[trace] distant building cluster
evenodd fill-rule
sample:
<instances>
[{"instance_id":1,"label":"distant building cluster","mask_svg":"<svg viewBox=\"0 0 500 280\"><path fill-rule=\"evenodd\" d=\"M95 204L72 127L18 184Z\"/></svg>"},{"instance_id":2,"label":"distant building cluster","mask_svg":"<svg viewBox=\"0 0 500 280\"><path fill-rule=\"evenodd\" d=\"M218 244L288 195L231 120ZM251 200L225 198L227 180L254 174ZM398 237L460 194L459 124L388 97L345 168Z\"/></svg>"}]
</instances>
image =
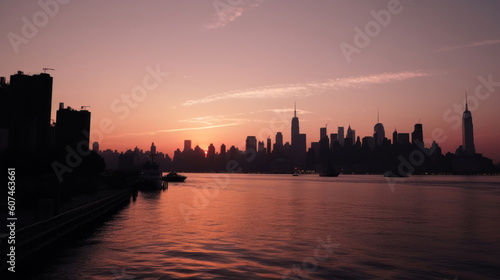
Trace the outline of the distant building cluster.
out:
<instances>
[{"instance_id":1,"label":"distant building cluster","mask_svg":"<svg viewBox=\"0 0 500 280\"><path fill-rule=\"evenodd\" d=\"M0 129L0 153L6 154L11 158L26 158L27 154L50 160L63 162L53 169L62 173L71 173L74 163L92 151L103 158L107 169L120 170L138 170L147 161L156 161L164 171L222 172L236 171L228 165L238 166L237 171L248 172L293 172L298 170L321 171L335 169L344 173L382 173L392 169L404 173L458 173L462 174L493 173L495 168L491 160L476 153L474 142L472 116L466 104L462 120L462 144L454 154L450 153L443 155L437 142L430 143L430 148L424 148L423 125L419 123L415 124L413 132L409 133L393 132L392 139L388 139L383 125L378 118L372 135L361 138L350 125L345 132L344 127L338 127L335 133L328 134L327 126L320 128L318 141L314 141L307 148L307 135L301 133L295 105L294 115L291 121L291 143L283 141L283 132L277 132L274 138L258 139L254 136L247 136L243 152L233 145L228 148L223 143L218 149L211 143L206 152L198 146L192 148L192 140L185 140L183 150L177 149L171 159L168 155L157 151L154 142L148 152L137 148L121 152L108 149L101 151L97 142L93 143L91 151L89 145L91 114L84 105L78 111L60 103L55 120L51 120L52 86L53 80L49 74L27 75L20 71L10 77L10 84L4 77L0 78ZM88 168L92 170L92 164L87 164Z\"/></svg>"},{"instance_id":2,"label":"distant building cluster","mask_svg":"<svg viewBox=\"0 0 500 280\"><path fill-rule=\"evenodd\" d=\"M136 147L134 149L130 149L124 152L119 152L116 150L107 149L99 152L98 148L99 144L95 141L92 146L96 148L94 151L98 152L104 159L107 169L116 170L122 170L126 171L133 170L139 170L145 163L149 161L153 161L159 164L161 170L170 170L172 167L172 161L168 154L164 154L156 151L156 147L153 142L149 151L145 151Z\"/></svg>"},{"instance_id":3,"label":"distant building cluster","mask_svg":"<svg viewBox=\"0 0 500 280\"><path fill-rule=\"evenodd\" d=\"M438 143L432 142L429 149L424 147L423 124L417 123L411 133L402 133L394 129L391 140L387 138L383 124L377 119L372 136L366 136L361 139L349 125L346 132L344 127L338 127L336 133L328 134L327 127L321 127L319 133L319 141L311 143L310 147L306 149L306 135L300 133L299 119L295 109L291 124L291 143L283 141L283 132L276 132L273 145L271 137L260 141L254 136L247 136L244 151L232 145L228 150L225 144L221 145L218 152L212 143L206 152L198 146L193 149L191 140L185 140L183 150L177 149L171 161L168 155L157 153L157 159L163 170L170 170L196 172L222 172L235 171L228 169L229 163L236 164L241 172L254 172L281 173L303 171L323 172L332 168L344 173L382 173L387 172L423 174L427 173L440 174L461 174L494 173L496 169L491 160L475 153L473 136L472 117L466 101L466 107L463 117L463 145L458 148L456 152L443 155ZM152 155L156 154L156 148L144 152L138 148L122 153L108 150L101 153L109 167L121 169L139 168Z\"/></svg>"}]
</instances>

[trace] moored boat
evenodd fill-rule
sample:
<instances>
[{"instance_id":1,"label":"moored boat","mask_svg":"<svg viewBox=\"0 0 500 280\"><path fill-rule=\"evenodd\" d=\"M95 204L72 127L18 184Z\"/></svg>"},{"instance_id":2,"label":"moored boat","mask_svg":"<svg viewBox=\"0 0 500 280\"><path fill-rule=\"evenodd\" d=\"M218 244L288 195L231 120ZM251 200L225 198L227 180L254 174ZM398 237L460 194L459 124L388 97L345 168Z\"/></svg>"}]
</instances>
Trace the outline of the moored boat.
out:
<instances>
[{"instance_id":1,"label":"moored boat","mask_svg":"<svg viewBox=\"0 0 500 280\"><path fill-rule=\"evenodd\" d=\"M170 182L184 182L187 177L179 174L175 172L171 172L164 176L162 177L163 181Z\"/></svg>"},{"instance_id":2,"label":"moored boat","mask_svg":"<svg viewBox=\"0 0 500 280\"><path fill-rule=\"evenodd\" d=\"M138 182L140 188L149 189L159 189L164 188L164 186L162 180L161 172L158 164L153 162L147 162L142 167Z\"/></svg>"},{"instance_id":3,"label":"moored boat","mask_svg":"<svg viewBox=\"0 0 500 280\"><path fill-rule=\"evenodd\" d=\"M338 176L340 173L335 170L336 169L331 168L319 174L320 177L338 177Z\"/></svg>"}]
</instances>

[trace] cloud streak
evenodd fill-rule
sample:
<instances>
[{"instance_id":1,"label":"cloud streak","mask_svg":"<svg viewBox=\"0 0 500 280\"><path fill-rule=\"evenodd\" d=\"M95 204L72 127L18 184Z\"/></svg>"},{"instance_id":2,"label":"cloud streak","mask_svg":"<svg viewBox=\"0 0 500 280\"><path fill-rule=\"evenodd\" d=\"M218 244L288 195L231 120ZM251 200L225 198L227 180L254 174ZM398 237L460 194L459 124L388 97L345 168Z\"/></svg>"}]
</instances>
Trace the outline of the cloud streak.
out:
<instances>
[{"instance_id":1,"label":"cloud streak","mask_svg":"<svg viewBox=\"0 0 500 280\"><path fill-rule=\"evenodd\" d=\"M168 129L145 132L131 133L122 134L122 135L109 136L109 138L118 138L136 136L148 136L155 135L161 133L177 132L182 131L189 131L202 130L216 128L217 128L240 125L242 123L236 122L232 123L228 123L215 125L211 125L199 127L183 128Z\"/></svg>"},{"instance_id":2,"label":"cloud streak","mask_svg":"<svg viewBox=\"0 0 500 280\"><path fill-rule=\"evenodd\" d=\"M269 110L253 112L243 112L232 115L224 115L208 116L196 117L182 120L178 120L179 123L201 124L205 126L179 128L167 129L143 132L133 133L127 133L119 135L111 136L109 138L119 138L137 136L149 136L158 134L163 133L178 132L183 131L192 131L209 129L225 127L234 126L240 125L252 122L255 123L267 123L270 121L266 119L246 118L242 118L238 116L246 116L253 115L257 113L270 112L277 114L281 114L289 112L293 112L293 109L271 109ZM311 113L306 111L297 110L298 113Z\"/></svg>"},{"instance_id":3,"label":"cloud streak","mask_svg":"<svg viewBox=\"0 0 500 280\"><path fill-rule=\"evenodd\" d=\"M376 74L361 76L354 76L342 78L332 79L322 82L311 82L291 84L279 84L241 90L230 91L212 95L202 98L189 100L181 104L187 106L210 103L223 100L234 99L271 99L295 97L305 97L324 92L328 90L336 90L346 88L365 88L372 85L399 81L432 75L432 73L427 73L420 71L404 71L406 72Z\"/></svg>"},{"instance_id":4,"label":"cloud streak","mask_svg":"<svg viewBox=\"0 0 500 280\"><path fill-rule=\"evenodd\" d=\"M230 117L224 115L220 115L218 116L211 116L197 117L183 120L179 120L178 122L187 123L199 123L209 125L213 125L217 123L224 122L237 123L239 124L244 123L249 121L247 119Z\"/></svg>"},{"instance_id":5,"label":"cloud streak","mask_svg":"<svg viewBox=\"0 0 500 280\"><path fill-rule=\"evenodd\" d=\"M489 46L493 45L500 44L500 40L487 40L483 41L475 42L463 45L451 46L446 47L436 50L436 52L441 52L458 50L461 49L478 47L485 46Z\"/></svg>"},{"instance_id":6,"label":"cloud streak","mask_svg":"<svg viewBox=\"0 0 500 280\"><path fill-rule=\"evenodd\" d=\"M216 13L211 23L205 25L205 29L217 29L225 26L230 23L234 21L239 17L243 15L244 11L259 6L262 0L257 0L253 3L247 4L247 1L243 2L242 0L238 1L222 0L216 0L212 3Z\"/></svg>"},{"instance_id":7,"label":"cloud streak","mask_svg":"<svg viewBox=\"0 0 500 280\"><path fill-rule=\"evenodd\" d=\"M276 114L281 114L290 113L290 114L294 112L295 110L299 115L304 114L308 114L313 113L308 111L302 110L296 110L293 108L285 108L283 109L270 109L265 111L270 112L272 112Z\"/></svg>"}]
</instances>

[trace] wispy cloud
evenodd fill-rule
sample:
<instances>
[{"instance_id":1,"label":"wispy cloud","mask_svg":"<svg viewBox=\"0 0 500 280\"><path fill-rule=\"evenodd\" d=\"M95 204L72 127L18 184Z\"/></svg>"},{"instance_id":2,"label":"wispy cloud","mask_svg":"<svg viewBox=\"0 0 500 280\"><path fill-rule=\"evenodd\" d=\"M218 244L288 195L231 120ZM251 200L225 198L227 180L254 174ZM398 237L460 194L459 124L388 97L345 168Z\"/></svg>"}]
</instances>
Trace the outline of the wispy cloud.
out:
<instances>
[{"instance_id":1,"label":"wispy cloud","mask_svg":"<svg viewBox=\"0 0 500 280\"><path fill-rule=\"evenodd\" d=\"M243 123L248 122L248 119L240 118L236 118L233 116L220 115L216 116L209 116L197 117L183 120L179 120L178 122L185 123L199 123L208 125L212 125L223 122L228 123L237 123L239 124Z\"/></svg>"},{"instance_id":2,"label":"wispy cloud","mask_svg":"<svg viewBox=\"0 0 500 280\"><path fill-rule=\"evenodd\" d=\"M270 99L294 97L306 97L315 94L321 93L327 90L335 90L345 88L365 88L371 85L380 84L432 75L434 73L428 73L420 71L404 71L406 72L374 74L372 75L346 77L344 78L331 79L324 82L311 82L291 84L279 84L248 89L231 91L212 95L202 98L189 100L181 104L187 106L209 103L222 100L233 99Z\"/></svg>"},{"instance_id":3,"label":"wispy cloud","mask_svg":"<svg viewBox=\"0 0 500 280\"><path fill-rule=\"evenodd\" d=\"M277 114L292 113L296 110L294 109L294 108L286 108L282 109L270 109L265 111L272 112ZM296 109L297 114L306 114L313 113L308 111L302 110L298 109L300 110L297 110Z\"/></svg>"},{"instance_id":4,"label":"wispy cloud","mask_svg":"<svg viewBox=\"0 0 500 280\"><path fill-rule=\"evenodd\" d=\"M268 117L262 116L262 118L256 117L253 115L271 112L275 114L287 114L286 118L290 118L295 108L277 108L275 109L270 109L259 111L242 112L230 115L201 116L177 121L178 123L197 124L201 124L205 126L188 127L167 129L166 129L133 133L126 133L119 135L110 136L110 138L119 138L137 136L149 136L164 133L201 130L241 125L251 123L269 123L270 121ZM297 114L308 114L313 112L301 110L297 110Z\"/></svg>"},{"instance_id":5,"label":"wispy cloud","mask_svg":"<svg viewBox=\"0 0 500 280\"><path fill-rule=\"evenodd\" d=\"M243 1L234 1L218 0L214 0L213 5L214 9L216 12L211 22L204 27L207 29L215 29L223 27L230 23L234 21L239 17L243 15L246 10L259 6L263 0Z\"/></svg>"},{"instance_id":6,"label":"wispy cloud","mask_svg":"<svg viewBox=\"0 0 500 280\"><path fill-rule=\"evenodd\" d=\"M469 48L494 45L499 44L500 44L500 40L487 40L483 41L475 42L472 43L461 45L444 47L437 50L435 51L438 52L453 51L455 50Z\"/></svg>"},{"instance_id":7,"label":"wispy cloud","mask_svg":"<svg viewBox=\"0 0 500 280\"><path fill-rule=\"evenodd\" d=\"M183 128L179 128L160 130L143 132L131 133L125 133L125 134L109 136L109 138L120 138L124 137L141 136L149 136L158 134L163 133L176 132L183 131L187 131L202 130L216 128L232 126L240 125L242 123L236 122L232 123L228 123L215 125L210 125L198 127Z\"/></svg>"},{"instance_id":8,"label":"wispy cloud","mask_svg":"<svg viewBox=\"0 0 500 280\"><path fill-rule=\"evenodd\" d=\"M216 128L232 126L240 125L242 123L236 122L234 123L228 123L216 125L212 125L200 127L183 128L171 129L164 130L160 130L153 132L154 134L159 133L173 132L184 131L200 130Z\"/></svg>"}]
</instances>

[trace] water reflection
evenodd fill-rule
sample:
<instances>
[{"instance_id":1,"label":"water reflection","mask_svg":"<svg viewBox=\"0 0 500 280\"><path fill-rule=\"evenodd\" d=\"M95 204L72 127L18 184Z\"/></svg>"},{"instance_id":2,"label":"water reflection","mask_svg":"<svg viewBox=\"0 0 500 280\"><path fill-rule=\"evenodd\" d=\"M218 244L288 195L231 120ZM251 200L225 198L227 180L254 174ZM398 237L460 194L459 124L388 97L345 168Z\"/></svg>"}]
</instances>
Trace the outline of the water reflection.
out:
<instances>
[{"instance_id":1,"label":"water reflection","mask_svg":"<svg viewBox=\"0 0 500 280\"><path fill-rule=\"evenodd\" d=\"M212 174L191 174L188 183L170 185L166 191L140 192L136 202L123 210L90 237L84 240L85 246L76 246L67 250L63 258L57 258L51 266L43 271L38 279L115 279L113 271L120 272L125 268L128 277L134 279L281 279L284 274L300 279L299 272L311 279L360 279L383 278L412 279L422 278L443 279L466 278L496 279L499 272L500 246L497 241L500 229L498 218L500 214L499 178L479 178L465 183L458 177L420 176L397 185L393 193L382 176L343 176L334 179L306 176L230 174L228 185L203 203L195 204L197 197L214 178ZM328 239L341 245L323 261L315 260L315 250L320 240ZM180 210L180 205L195 208L187 223ZM304 270L304 260L315 261L314 269Z\"/></svg>"}]
</instances>

